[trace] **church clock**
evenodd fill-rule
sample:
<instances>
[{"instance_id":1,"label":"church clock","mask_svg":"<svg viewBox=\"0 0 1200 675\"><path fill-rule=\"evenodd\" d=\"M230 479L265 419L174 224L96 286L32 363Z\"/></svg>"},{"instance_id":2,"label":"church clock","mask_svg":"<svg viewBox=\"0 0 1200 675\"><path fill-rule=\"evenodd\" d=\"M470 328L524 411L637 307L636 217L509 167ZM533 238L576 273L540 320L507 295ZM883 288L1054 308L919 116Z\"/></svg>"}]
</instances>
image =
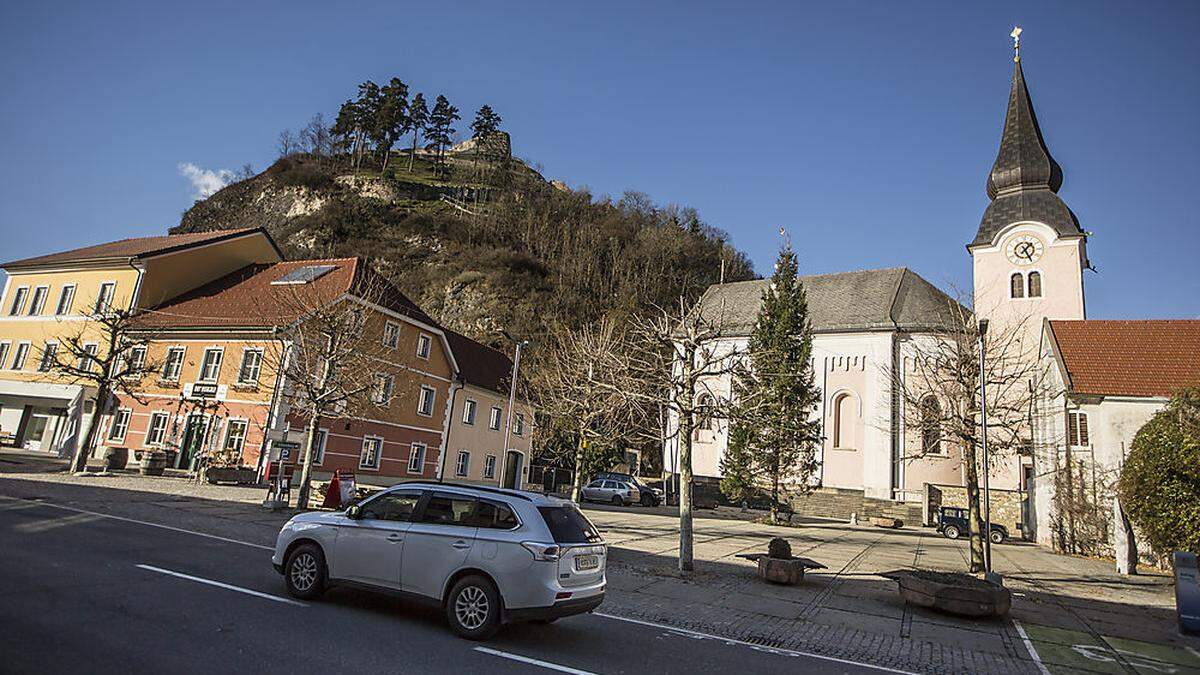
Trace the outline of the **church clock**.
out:
<instances>
[{"instance_id":1,"label":"church clock","mask_svg":"<svg viewBox=\"0 0 1200 675\"><path fill-rule=\"evenodd\" d=\"M1030 235L1020 235L1011 239L1006 248L1006 255L1010 262L1021 265L1030 265L1039 260L1044 250L1044 245L1037 237Z\"/></svg>"}]
</instances>

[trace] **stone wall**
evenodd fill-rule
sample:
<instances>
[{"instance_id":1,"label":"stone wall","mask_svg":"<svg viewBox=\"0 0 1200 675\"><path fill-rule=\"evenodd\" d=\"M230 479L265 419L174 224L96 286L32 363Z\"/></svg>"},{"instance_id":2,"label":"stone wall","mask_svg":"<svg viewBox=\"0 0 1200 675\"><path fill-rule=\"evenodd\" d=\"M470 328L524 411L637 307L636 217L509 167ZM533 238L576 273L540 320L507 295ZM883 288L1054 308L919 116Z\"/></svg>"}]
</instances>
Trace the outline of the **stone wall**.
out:
<instances>
[{"instance_id":1,"label":"stone wall","mask_svg":"<svg viewBox=\"0 0 1200 675\"><path fill-rule=\"evenodd\" d=\"M1004 526L1011 537L1024 537L1024 530L1022 512L1022 505L1027 496L1026 492L1009 490L991 489L990 493L992 522ZM928 508L928 524L935 523L940 506L947 506L967 508L966 488L960 486L926 484L925 489Z\"/></svg>"},{"instance_id":2,"label":"stone wall","mask_svg":"<svg viewBox=\"0 0 1200 675\"><path fill-rule=\"evenodd\" d=\"M872 517L883 517L899 519L909 526L918 526L922 524L922 506L918 503L897 502L866 497L863 490L821 487L806 495L796 495L791 498L791 505L796 515L832 518L849 521L851 514L857 514L860 523Z\"/></svg>"}]
</instances>

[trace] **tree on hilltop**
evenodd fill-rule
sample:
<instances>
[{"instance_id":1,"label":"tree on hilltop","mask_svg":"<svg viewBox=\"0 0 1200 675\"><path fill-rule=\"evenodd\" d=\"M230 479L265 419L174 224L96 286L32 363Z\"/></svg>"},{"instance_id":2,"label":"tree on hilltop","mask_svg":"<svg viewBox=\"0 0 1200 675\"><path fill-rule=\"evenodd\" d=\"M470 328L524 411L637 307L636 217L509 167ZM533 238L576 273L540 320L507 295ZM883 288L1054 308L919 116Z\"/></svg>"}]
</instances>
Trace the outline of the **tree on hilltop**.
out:
<instances>
[{"instance_id":1,"label":"tree on hilltop","mask_svg":"<svg viewBox=\"0 0 1200 675\"><path fill-rule=\"evenodd\" d=\"M409 129L412 134L412 143L408 166L409 174L413 171L414 160L418 146L418 136L424 134L429 121L429 111L423 93L417 93L409 104Z\"/></svg>"},{"instance_id":2,"label":"tree on hilltop","mask_svg":"<svg viewBox=\"0 0 1200 675\"><path fill-rule=\"evenodd\" d=\"M435 157L437 172L443 175L448 174L445 158L445 152L448 147L455 132L453 125L455 121L460 120L459 111L455 106L451 105L444 95L438 95L424 134L428 142L426 147L436 153Z\"/></svg>"},{"instance_id":3,"label":"tree on hilltop","mask_svg":"<svg viewBox=\"0 0 1200 675\"><path fill-rule=\"evenodd\" d=\"M381 172L386 171L389 162L391 149L410 127L407 85L397 78L393 77L388 84L380 89L378 104L371 127L372 131L371 136L377 151L383 154Z\"/></svg>"}]
</instances>

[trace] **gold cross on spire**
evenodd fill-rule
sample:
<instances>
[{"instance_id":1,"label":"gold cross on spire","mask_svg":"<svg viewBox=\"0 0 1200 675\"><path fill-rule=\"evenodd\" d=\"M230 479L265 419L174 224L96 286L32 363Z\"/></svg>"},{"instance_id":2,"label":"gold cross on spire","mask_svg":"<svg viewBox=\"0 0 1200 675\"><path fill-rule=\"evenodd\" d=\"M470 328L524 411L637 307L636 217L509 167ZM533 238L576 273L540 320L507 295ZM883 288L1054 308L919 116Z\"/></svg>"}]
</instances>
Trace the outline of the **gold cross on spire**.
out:
<instances>
[{"instance_id":1,"label":"gold cross on spire","mask_svg":"<svg viewBox=\"0 0 1200 675\"><path fill-rule=\"evenodd\" d=\"M1010 35L1013 39L1014 59L1015 62L1019 62L1019 43L1022 30L1019 26L1015 26Z\"/></svg>"}]
</instances>

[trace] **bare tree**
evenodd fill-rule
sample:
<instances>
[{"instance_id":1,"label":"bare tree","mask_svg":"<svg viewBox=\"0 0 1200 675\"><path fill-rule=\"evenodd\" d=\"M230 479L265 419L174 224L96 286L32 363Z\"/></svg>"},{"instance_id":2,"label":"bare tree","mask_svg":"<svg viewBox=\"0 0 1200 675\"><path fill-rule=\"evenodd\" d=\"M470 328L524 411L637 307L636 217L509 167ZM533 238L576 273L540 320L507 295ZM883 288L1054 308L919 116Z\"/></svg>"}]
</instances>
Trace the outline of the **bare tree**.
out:
<instances>
[{"instance_id":1,"label":"bare tree","mask_svg":"<svg viewBox=\"0 0 1200 675\"><path fill-rule=\"evenodd\" d=\"M152 336L147 331L132 332L137 326L133 311L110 306L111 298L95 298L91 304L92 309L74 332L59 338L58 343L48 343L43 350L37 370L60 382L65 381L92 389L93 413L73 456L70 466L71 471L86 471L87 458L95 445L100 416L107 412L115 394L125 395L141 403L146 401L138 394L137 386L143 374L157 369L158 365L147 361L147 345Z\"/></svg>"},{"instance_id":2,"label":"bare tree","mask_svg":"<svg viewBox=\"0 0 1200 675\"><path fill-rule=\"evenodd\" d=\"M363 415L378 406L391 405L398 389L392 366L383 366L382 341L373 338L368 329L381 323L370 319L375 313L369 306L382 302L388 290L388 284L372 272L357 278L350 296L332 297L316 284L292 285L276 306L262 309L274 315L296 318L288 325L277 331L275 344L264 357L265 362L284 377L283 397L293 413L305 420L307 436L302 454L297 508L304 509L308 506L316 438L322 419Z\"/></svg>"},{"instance_id":3,"label":"bare tree","mask_svg":"<svg viewBox=\"0 0 1200 675\"><path fill-rule=\"evenodd\" d=\"M680 518L679 570L688 573L694 566L693 535L693 475L692 460L696 426L728 415L729 395L721 390L721 383L726 383L746 351L739 341L722 339L721 317L710 317L697 310L689 311L682 297L675 309L658 309L635 323L637 348L631 354L631 369L637 386L626 387L626 396L641 408L635 414L646 430L665 445L673 441L678 447ZM647 420L660 424L645 426Z\"/></svg>"},{"instance_id":4,"label":"bare tree","mask_svg":"<svg viewBox=\"0 0 1200 675\"><path fill-rule=\"evenodd\" d=\"M950 302L951 325L940 334L916 336L902 352L902 365L886 372L903 405L906 428L919 430L919 441L905 444L904 461L942 452L943 445L961 449L969 511L971 572L980 572L985 568L984 531L980 494L982 432L980 403L980 326L973 313L958 302ZM984 332L982 340L985 357L983 371L987 387L987 449L989 457L1003 458L1029 451L1037 400L1044 398L1048 372L1023 342L1024 322L1016 320Z\"/></svg>"},{"instance_id":5,"label":"bare tree","mask_svg":"<svg viewBox=\"0 0 1200 675\"><path fill-rule=\"evenodd\" d=\"M323 157L332 154L333 144L333 138L322 113L316 113L302 129L300 133L300 143L302 147L312 154Z\"/></svg>"},{"instance_id":6,"label":"bare tree","mask_svg":"<svg viewBox=\"0 0 1200 675\"><path fill-rule=\"evenodd\" d=\"M288 157L300 151L301 147L300 140L292 130L288 129L284 129L278 134L277 147L279 157L284 158Z\"/></svg>"}]
</instances>

